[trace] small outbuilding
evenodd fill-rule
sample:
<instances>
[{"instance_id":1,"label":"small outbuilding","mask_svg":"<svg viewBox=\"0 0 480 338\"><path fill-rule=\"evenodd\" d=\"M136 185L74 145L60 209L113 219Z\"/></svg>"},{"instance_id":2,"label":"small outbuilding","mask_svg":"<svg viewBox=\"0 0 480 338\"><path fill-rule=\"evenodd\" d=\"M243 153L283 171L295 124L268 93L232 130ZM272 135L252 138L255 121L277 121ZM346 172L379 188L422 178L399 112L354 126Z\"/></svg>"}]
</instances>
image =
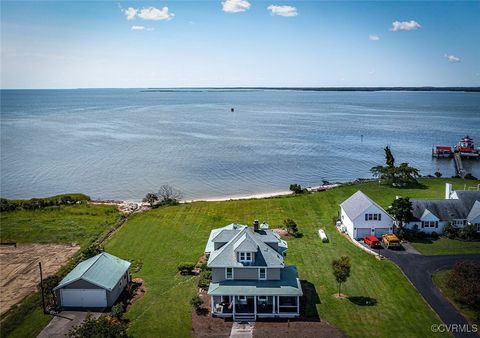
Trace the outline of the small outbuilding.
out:
<instances>
[{"instance_id":1,"label":"small outbuilding","mask_svg":"<svg viewBox=\"0 0 480 338\"><path fill-rule=\"evenodd\" d=\"M56 294L58 306L62 308L104 308L112 306L122 292L128 284L130 277L128 271L131 263L105 252L101 253L80 263L69 273L62 280L58 286L54 288Z\"/></svg>"}]
</instances>

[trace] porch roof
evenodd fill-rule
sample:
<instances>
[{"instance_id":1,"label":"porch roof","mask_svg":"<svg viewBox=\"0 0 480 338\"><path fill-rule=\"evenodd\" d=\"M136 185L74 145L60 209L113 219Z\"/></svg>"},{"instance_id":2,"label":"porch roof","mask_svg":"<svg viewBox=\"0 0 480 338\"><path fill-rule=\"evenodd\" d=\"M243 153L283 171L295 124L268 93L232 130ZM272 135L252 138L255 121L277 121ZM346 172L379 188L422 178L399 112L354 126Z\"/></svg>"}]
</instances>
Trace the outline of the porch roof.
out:
<instances>
[{"instance_id":1,"label":"porch roof","mask_svg":"<svg viewBox=\"0 0 480 338\"><path fill-rule=\"evenodd\" d=\"M281 270L281 280L226 280L216 283L211 283L208 292L210 296L231 295L254 296L302 296L303 294L296 268L295 266L287 266Z\"/></svg>"}]
</instances>

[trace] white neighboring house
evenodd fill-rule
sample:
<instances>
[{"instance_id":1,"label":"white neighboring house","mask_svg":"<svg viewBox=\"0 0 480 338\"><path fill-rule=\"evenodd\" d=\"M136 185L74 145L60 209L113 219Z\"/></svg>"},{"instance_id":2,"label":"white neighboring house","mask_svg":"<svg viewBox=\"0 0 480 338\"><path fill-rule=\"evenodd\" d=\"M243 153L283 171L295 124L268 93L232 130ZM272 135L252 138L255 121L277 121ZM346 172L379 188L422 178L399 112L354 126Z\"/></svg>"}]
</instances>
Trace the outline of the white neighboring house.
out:
<instances>
[{"instance_id":1,"label":"white neighboring house","mask_svg":"<svg viewBox=\"0 0 480 338\"><path fill-rule=\"evenodd\" d=\"M480 190L462 190L454 191L451 184L447 182L446 186L444 199L411 199L413 209L412 211L413 217L412 221L408 222L404 226L409 229L415 229L428 233L435 232L442 235L444 226L449 223L458 228L462 228L468 224L473 224L477 232L480 232Z\"/></svg>"},{"instance_id":2,"label":"white neighboring house","mask_svg":"<svg viewBox=\"0 0 480 338\"><path fill-rule=\"evenodd\" d=\"M361 191L357 191L357 192L341 204L340 203L341 213L341 221L350 236L355 239L360 239L367 235L373 235L379 237L384 234L393 232L393 218L380 206Z\"/></svg>"}]
</instances>

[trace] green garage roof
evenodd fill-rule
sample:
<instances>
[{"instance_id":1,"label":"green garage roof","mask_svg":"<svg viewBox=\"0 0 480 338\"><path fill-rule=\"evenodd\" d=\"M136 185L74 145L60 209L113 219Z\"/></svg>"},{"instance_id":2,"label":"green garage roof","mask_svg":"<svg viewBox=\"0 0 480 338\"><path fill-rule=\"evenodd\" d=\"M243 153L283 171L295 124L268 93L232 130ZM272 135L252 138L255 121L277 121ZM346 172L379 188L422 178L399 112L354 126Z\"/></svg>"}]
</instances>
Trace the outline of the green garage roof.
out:
<instances>
[{"instance_id":1,"label":"green garage roof","mask_svg":"<svg viewBox=\"0 0 480 338\"><path fill-rule=\"evenodd\" d=\"M81 279L100 287L111 291L126 272L131 264L130 262L121 259L105 252L102 253L86 260L80 263L69 273L62 280L55 290L63 287L73 282Z\"/></svg>"},{"instance_id":2,"label":"green garage roof","mask_svg":"<svg viewBox=\"0 0 480 338\"><path fill-rule=\"evenodd\" d=\"M287 266L281 270L281 280L227 280L217 283L211 283L208 292L208 294L212 296L231 295L254 296L302 296L303 294L296 268L295 266Z\"/></svg>"}]
</instances>

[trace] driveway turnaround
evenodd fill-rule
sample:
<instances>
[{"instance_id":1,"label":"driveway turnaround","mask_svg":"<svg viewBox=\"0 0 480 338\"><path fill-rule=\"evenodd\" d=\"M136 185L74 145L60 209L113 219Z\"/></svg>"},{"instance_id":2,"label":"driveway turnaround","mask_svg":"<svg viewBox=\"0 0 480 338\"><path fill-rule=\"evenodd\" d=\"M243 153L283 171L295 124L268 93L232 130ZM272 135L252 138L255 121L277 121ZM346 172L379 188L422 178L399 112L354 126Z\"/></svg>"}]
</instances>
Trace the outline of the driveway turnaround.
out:
<instances>
[{"instance_id":1,"label":"driveway turnaround","mask_svg":"<svg viewBox=\"0 0 480 338\"><path fill-rule=\"evenodd\" d=\"M41 332L36 338L64 338L66 334L68 334L69 330L74 326L81 324L88 314L91 314L95 318L97 318L102 314L97 312L71 311L64 311L53 317L53 318L50 322Z\"/></svg>"},{"instance_id":2,"label":"driveway turnaround","mask_svg":"<svg viewBox=\"0 0 480 338\"><path fill-rule=\"evenodd\" d=\"M417 252L407 244L402 250L379 249L375 251L388 258L392 261L397 264L410 281L439 316L446 325L458 325L464 328L468 328L472 331L472 327L468 322L446 298L442 294L434 284L432 278L434 272L452 267L456 262L467 260L480 262L480 254L449 255L429 256L424 256ZM450 332L456 337L479 337L478 333L473 332L453 332L460 330L455 330L454 326L448 326L454 328ZM426 325L432 325L427 322Z\"/></svg>"}]
</instances>

